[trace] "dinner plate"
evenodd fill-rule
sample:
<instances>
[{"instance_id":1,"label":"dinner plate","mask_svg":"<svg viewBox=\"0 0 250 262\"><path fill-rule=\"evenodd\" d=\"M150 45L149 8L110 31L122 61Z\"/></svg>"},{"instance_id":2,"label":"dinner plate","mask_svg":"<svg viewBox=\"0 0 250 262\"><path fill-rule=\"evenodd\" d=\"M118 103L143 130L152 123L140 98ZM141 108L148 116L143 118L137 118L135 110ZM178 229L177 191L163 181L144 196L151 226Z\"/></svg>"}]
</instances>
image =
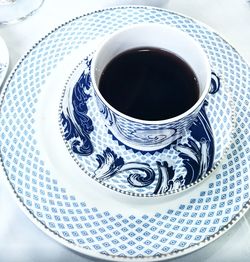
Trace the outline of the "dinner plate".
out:
<instances>
[{"instance_id":1,"label":"dinner plate","mask_svg":"<svg viewBox=\"0 0 250 262\"><path fill-rule=\"evenodd\" d=\"M0 88L2 84L7 73L8 68L9 64L9 56L8 49L4 41L0 35Z\"/></svg>"},{"instance_id":2,"label":"dinner plate","mask_svg":"<svg viewBox=\"0 0 250 262\"><path fill-rule=\"evenodd\" d=\"M60 26L41 39L18 63L8 79L2 93L0 119L1 138L0 142L1 150L2 176L10 187L22 209L35 224L50 236L66 246L84 254L105 260L122 261L153 261L171 258L186 254L206 245L221 235L239 220L249 208L250 131L250 114L249 110L250 92L250 72L248 66L235 49L213 30L195 20L166 10L149 7L125 6L96 11L74 19ZM225 85L229 87L234 105L235 127L229 149L219 165L213 173L196 186L179 193L161 197L145 198L136 198L107 189L88 176L84 176L81 169L70 156L62 138L58 121L58 109L64 84L64 74L70 72L75 64L73 57L84 48L88 49L105 36L126 25L144 22L153 23L170 24L186 32L199 41L209 58L212 68L223 77Z\"/></svg>"},{"instance_id":3,"label":"dinner plate","mask_svg":"<svg viewBox=\"0 0 250 262\"><path fill-rule=\"evenodd\" d=\"M175 140L170 144L159 150L139 150L123 143L113 136L104 122L96 101L90 76L91 63L94 52L86 55L86 50L81 50L80 54L72 59L77 64L70 74L64 73L67 78L62 94L62 98L59 111L59 123L61 127L61 133L70 154L83 171L83 175L87 174L101 184L111 189L121 193L139 197L161 196L182 191L202 181L207 175L211 174L222 158L225 153L230 141L233 124L233 116L230 93L228 89L218 76L213 72L211 83L211 90L196 120L185 132L181 137L176 136ZM82 59L80 63L76 61Z\"/></svg>"}]
</instances>

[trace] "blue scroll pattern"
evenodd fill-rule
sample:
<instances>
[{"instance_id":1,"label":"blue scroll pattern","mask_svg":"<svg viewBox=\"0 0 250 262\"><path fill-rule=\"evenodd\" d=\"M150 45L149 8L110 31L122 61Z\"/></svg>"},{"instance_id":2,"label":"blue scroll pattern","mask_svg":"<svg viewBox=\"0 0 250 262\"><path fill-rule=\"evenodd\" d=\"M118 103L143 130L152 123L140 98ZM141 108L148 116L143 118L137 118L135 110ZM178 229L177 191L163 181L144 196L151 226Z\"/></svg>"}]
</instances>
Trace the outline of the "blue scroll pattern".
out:
<instances>
[{"instance_id":1,"label":"blue scroll pattern","mask_svg":"<svg viewBox=\"0 0 250 262\"><path fill-rule=\"evenodd\" d=\"M166 161L156 161L158 173L147 163L137 162L126 162L121 156L117 156L114 151L108 147L104 150L102 154L98 154L96 158L99 164L95 172L95 176L102 181L105 181L122 172L129 172L127 180L130 185L136 187L145 187L151 185L157 176L158 180L153 194L163 194L167 192L193 183L203 176L212 168L214 156L214 141L212 131L205 110L207 102L205 102L195 122L190 128L189 136L187 139L188 142L183 144L180 140L177 140L165 149L174 148L178 153L178 157L182 160L182 164L186 171L184 175L179 176L175 174L175 166L170 164Z\"/></svg>"},{"instance_id":2,"label":"blue scroll pattern","mask_svg":"<svg viewBox=\"0 0 250 262\"><path fill-rule=\"evenodd\" d=\"M155 185L153 194L161 194L192 184L205 175L212 168L214 159L214 140L212 130L205 109L209 102L205 101L192 126L187 130L185 144L182 139L177 137L175 141L165 147L165 150L173 149L177 153L185 172L180 174L176 171L176 167L172 162L155 160L156 169L146 162L127 162L122 156L118 156L108 145L101 153L96 154L97 167L94 173L95 178L106 183L110 179L122 173L126 172L128 182L130 186L141 188L151 185L155 182ZM88 109L87 102L91 98L90 91L91 87L90 72L91 60L86 59L86 63L87 67L81 75L71 92L68 104L62 111L61 118L65 140L69 141L73 152L81 156L87 157L93 154L94 148L90 135L94 128L93 121L88 115ZM212 94L218 92L220 85L220 79L213 73L210 92ZM109 117L112 125L113 119L109 116L108 112L101 112Z\"/></svg>"},{"instance_id":3,"label":"blue scroll pattern","mask_svg":"<svg viewBox=\"0 0 250 262\"><path fill-rule=\"evenodd\" d=\"M63 126L64 132L64 138L68 141L70 141L72 151L77 154L83 156L90 156L93 152L93 145L90 138L90 134L94 129L93 123L91 118L87 115L88 111L87 102L91 96L90 96L89 92L91 84L89 71L91 64L91 60L86 59L87 71L89 72L84 72L76 83L73 89L70 99L70 104L62 111L61 116L61 121Z\"/></svg>"}]
</instances>

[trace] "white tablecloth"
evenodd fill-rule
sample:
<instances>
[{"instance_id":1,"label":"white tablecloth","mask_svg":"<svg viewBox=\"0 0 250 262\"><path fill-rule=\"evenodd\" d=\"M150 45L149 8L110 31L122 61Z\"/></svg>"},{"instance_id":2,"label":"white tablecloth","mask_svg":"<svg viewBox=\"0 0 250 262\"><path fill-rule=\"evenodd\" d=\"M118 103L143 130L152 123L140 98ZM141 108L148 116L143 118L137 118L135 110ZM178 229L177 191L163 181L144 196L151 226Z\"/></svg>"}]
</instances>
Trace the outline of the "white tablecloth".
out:
<instances>
[{"instance_id":1,"label":"white tablecloth","mask_svg":"<svg viewBox=\"0 0 250 262\"><path fill-rule=\"evenodd\" d=\"M246 0L174 0L167 1L163 0L93 0L89 1L85 0L76 0L72 1L60 0L56 0L50 1L46 0L41 9L33 16L21 23L13 25L4 26L0 27L0 34L5 40L10 52L10 66L9 71L12 69L20 57L28 51L31 46L55 27L68 20L91 10L98 9L108 6L113 5L132 3L155 5L185 14L186 15L197 19L205 23L216 30L237 49L244 58L250 65L250 3ZM0 178L0 261L3 262L47 262L52 261L57 262L69 261L73 262L80 261L84 262L89 261L96 261L75 253L67 249L48 237L34 225L29 220L22 212L17 205L13 196L8 190L7 186ZM186 261L222 262L241 261L241 262L250 261L250 211L231 229L221 237L207 246L197 251L185 256L172 260L177 262Z\"/></svg>"}]
</instances>

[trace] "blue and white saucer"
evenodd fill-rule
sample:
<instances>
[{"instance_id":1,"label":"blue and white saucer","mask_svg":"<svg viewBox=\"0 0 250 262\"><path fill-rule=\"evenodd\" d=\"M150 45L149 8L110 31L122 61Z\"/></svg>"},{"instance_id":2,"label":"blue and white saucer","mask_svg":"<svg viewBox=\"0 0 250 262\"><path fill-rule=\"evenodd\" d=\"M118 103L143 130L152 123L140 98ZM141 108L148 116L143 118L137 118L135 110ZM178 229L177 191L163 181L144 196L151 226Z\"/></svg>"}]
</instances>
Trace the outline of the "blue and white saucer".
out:
<instances>
[{"instance_id":1,"label":"blue and white saucer","mask_svg":"<svg viewBox=\"0 0 250 262\"><path fill-rule=\"evenodd\" d=\"M214 31L197 21L169 11L150 7L126 6L96 11L74 19L60 26L41 39L18 63L6 82L1 94L0 111L0 154L2 168L1 181L5 181L23 210L37 226L54 239L77 252L103 260L120 261L160 261L190 253L206 245L220 236L234 225L250 207L250 138L249 134L250 126L250 70L247 64L232 46ZM110 190L98 183L81 169L70 155L58 124L58 110L66 81L78 62L73 55L78 51L78 59L84 58L103 37L126 25L144 22L170 24L188 33L201 43L208 56L213 70L223 78L221 89L215 94L209 97L208 107L219 108L215 111L205 109L213 131L226 128L225 123L230 117L221 118L225 111L218 114L223 103L227 109L225 86L229 88L234 105L235 124L228 150L212 173L194 187L179 193L158 197L133 197ZM90 135L91 141L111 140L112 144L102 144L110 147L117 155L128 162L128 155L139 154L121 145L109 135L99 137L95 130ZM68 83L72 87L76 84L83 70L87 70L84 63L73 74ZM89 98L86 104L95 128L99 117L93 115L92 98ZM94 152L87 165L96 168L96 156ZM221 150L216 144L216 152L223 152L224 144L221 136ZM102 155L106 147L102 146L97 154ZM141 154L140 161L144 161L148 156ZM220 130L215 138L224 134ZM225 137L229 133L225 130Z\"/></svg>"},{"instance_id":2,"label":"blue and white saucer","mask_svg":"<svg viewBox=\"0 0 250 262\"><path fill-rule=\"evenodd\" d=\"M69 152L75 161L84 171L83 176L87 174L101 184L118 192L135 196L158 196L180 191L198 183L215 169L225 153L230 141L233 124L233 115L231 105L230 92L216 75L212 73L211 90L194 124L188 129L183 137L176 137L175 141L161 150L153 151L142 151L128 146L116 139L104 124L97 106L90 77L90 71L92 55L88 55L74 69L67 80L60 105L59 114L59 123L61 127L61 132Z\"/></svg>"}]
</instances>

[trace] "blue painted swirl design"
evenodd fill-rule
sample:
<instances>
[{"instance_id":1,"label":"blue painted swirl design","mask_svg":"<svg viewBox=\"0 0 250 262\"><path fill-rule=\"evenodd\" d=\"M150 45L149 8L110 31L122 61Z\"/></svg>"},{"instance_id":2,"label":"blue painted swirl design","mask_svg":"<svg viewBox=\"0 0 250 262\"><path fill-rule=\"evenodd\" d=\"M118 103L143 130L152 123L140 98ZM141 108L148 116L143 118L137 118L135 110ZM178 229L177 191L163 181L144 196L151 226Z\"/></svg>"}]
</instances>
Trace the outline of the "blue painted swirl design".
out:
<instances>
[{"instance_id":1,"label":"blue painted swirl design","mask_svg":"<svg viewBox=\"0 0 250 262\"><path fill-rule=\"evenodd\" d=\"M185 171L178 174L175 164L169 162L165 160L161 161L157 160L155 164L157 168L154 170L150 164L138 161L132 162L125 162L122 156L118 156L109 146L101 153L96 154L97 167L94 173L95 178L101 181L107 181L117 175L125 172L127 177L127 181L130 186L141 188L146 187L156 182L154 189L153 194L163 194L169 191L183 187L195 182L209 171L213 165L215 149L213 134L205 109L209 102L205 101L194 122L187 131L186 136L185 143L183 143L182 137L177 137L172 143L165 147L165 151L171 148L177 152L178 158L181 159L181 164ZM87 69L84 70L76 84L69 92L68 97L70 98L61 114L61 121L63 126L65 139L70 142L71 148L73 152L81 156L88 156L92 154L94 150L90 135L94 128L92 120L88 115L88 110L87 101L91 98L90 94L91 82L89 73L91 64L91 59L86 58ZM219 91L220 85L220 80L213 72L212 76L210 93L214 94ZM101 111L109 120L110 125L114 124L114 120L111 113L103 107Z\"/></svg>"},{"instance_id":2,"label":"blue painted swirl design","mask_svg":"<svg viewBox=\"0 0 250 262\"><path fill-rule=\"evenodd\" d=\"M126 172L130 173L127 180L130 185L134 187L145 187L150 185L154 182L156 177L159 177L153 194L163 194L167 192L193 183L206 174L213 167L214 151L214 141L211 127L206 114L205 107L207 106L207 102L205 101L203 106L200 111L196 120L189 130L190 134L187 140L189 142L182 144L179 139L171 145L178 153L178 157L182 160L182 164L186 171L184 175L178 175L175 171L175 166L171 166L167 161L156 161L158 172L158 176L150 164L139 162L125 162L123 158L117 156L108 146L104 151L102 155L98 154L96 158L99 164L95 172L96 177L103 181L111 178L119 173Z\"/></svg>"},{"instance_id":3,"label":"blue painted swirl design","mask_svg":"<svg viewBox=\"0 0 250 262\"><path fill-rule=\"evenodd\" d=\"M214 159L214 151L215 153L214 144L214 140L211 127L206 114L205 109L207 102L205 101L203 106L201 110L198 115L197 119L190 129L191 133L187 143L183 144L177 142L174 148L179 152L179 156L182 160L184 166L186 170L186 176L180 180L185 180L184 185L188 185L196 181L207 173L212 168Z\"/></svg>"},{"instance_id":4,"label":"blue painted swirl design","mask_svg":"<svg viewBox=\"0 0 250 262\"><path fill-rule=\"evenodd\" d=\"M95 172L95 177L102 181L105 180L107 180L111 178L119 172L120 170L124 165L124 161L122 157L117 157L117 156L108 146L105 151L104 149L102 156L101 154L97 154L96 159L98 163L98 166Z\"/></svg>"},{"instance_id":5,"label":"blue painted swirl design","mask_svg":"<svg viewBox=\"0 0 250 262\"><path fill-rule=\"evenodd\" d=\"M178 188L184 186L186 181L182 175L175 178L175 172L174 167L170 166L167 161L165 161L161 162L157 161L158 174L159 176L156 187L155 186L154 194L163 194L176 188Z\"/></svg>"},{"instance_id":6,"label":"blue painted swirl design","mask_svg":"<svg viewBox=\"0 0 250 262\"><path fill-rule=\"evenodd\" d=\"M149 185L153 183L155 178L155 174L154 170L150 166L150 165L146 163L134 162L130 162L126 163L122 157L117 157L117 154L113 153L115 152L108 147L103 151L103 155L97 154L96 159L98 163L98 166L95 172L95 177L102 181L107 180L120 173L128 171L131 172L127 179L130 185L137 187L144 187Z\"/></svg>"},{"instance_id":7,"label":"blue painted swirl design","mask_svg":"<svg viewBox=\"0 0 250 262\"><path fill-rule=\"evenodd\" d=\"M115 117L114 113L113 115L110 109L105 105L104 104L96 94L95 93L96 98L95 96L99 109L100 113L103 114L104 118L108 120L108 122L107 120L109 126L111 126L116 122Z\"/></svg>"},{"instance_id":8,"label":"blue painted swirl design","mask_svg":"<svg viewBox=\"0 0 250 262\"><path fill-rule=\"evenodd\" d=\"M123 158L118 156L108 147L104 150L103 155L98 154L97 159L99 165L95 172L96 177L102 180L107 180L119 173L126 172L130 173L127 180L130 185L134 187L145 187L150 185L158 178L153 194L161 194L192 184L207 173L213 167L215 149L214 140L211 126L208 119L205 109L209 102L204 101L203 105L196 118L192 126L189 128L186 143L182 143L180 138L178 139L166 147L166 149L173 148L178 152L178 156L182 161L182 165L186 171L185 174L178 175L175 171L175 166L170 164L166 161L156 161L158 171L158 175L149 164L138 162L125 162ZM219 91L220 85L219 78L214 74L214 80L211 84L211 93L213 94Z\"/></svg>"},{"instance_id":9,"label":"blue painted swirl design","mask_svg":"<svg viewBox=\"0 0 250 262\"><path fill-rule=\"evenodd\" d=\"M128 171L132 172L132 170L135 173L130 173L130 174L127 179L128 183L133 186L136 187L145 187L150 185L154 182L155 178L155 174L154 170L150 167L150 165L146 163L131 162L124 165L124 167L120 170L123 171ZM137 171L136 174L134 171ZM138 171L141 171L139 174Z\"/></svg>"},{"instance_id":10,"label":"blue painted swirl design","mask_svg":"<svg viewBox=\"0 0 250 262\"><path fill-rule=\"evenodd\" d=\"M72 93L70 97L70 102L64 110L62 110L61 117L61 121L63 126L64 132L64 138L68 141L70 140L71 149L75 153L82 156L87 156L93 154L93 146L90 138L90 134L94 129L93 123L91 118L87 115L88 111L87 102L90 97L89 91L91 84L90 78L90 74L84 71L75 85L73 89ZM86 64L89 72L91 64L91 60L86 59Z\"/></svg>"},{"instance_id":11,"label":"blue painted swirl design","mask_svg":"<svg viewBox=\"0 0 250 262\"><path fill-rule=\"evenodd\" d=\"M210 89L209 93L212 94L214 94L219 91L221 84L220 78L213 72L212 71L211 78L211 82Z\"/></svg>"}]
</instances>

